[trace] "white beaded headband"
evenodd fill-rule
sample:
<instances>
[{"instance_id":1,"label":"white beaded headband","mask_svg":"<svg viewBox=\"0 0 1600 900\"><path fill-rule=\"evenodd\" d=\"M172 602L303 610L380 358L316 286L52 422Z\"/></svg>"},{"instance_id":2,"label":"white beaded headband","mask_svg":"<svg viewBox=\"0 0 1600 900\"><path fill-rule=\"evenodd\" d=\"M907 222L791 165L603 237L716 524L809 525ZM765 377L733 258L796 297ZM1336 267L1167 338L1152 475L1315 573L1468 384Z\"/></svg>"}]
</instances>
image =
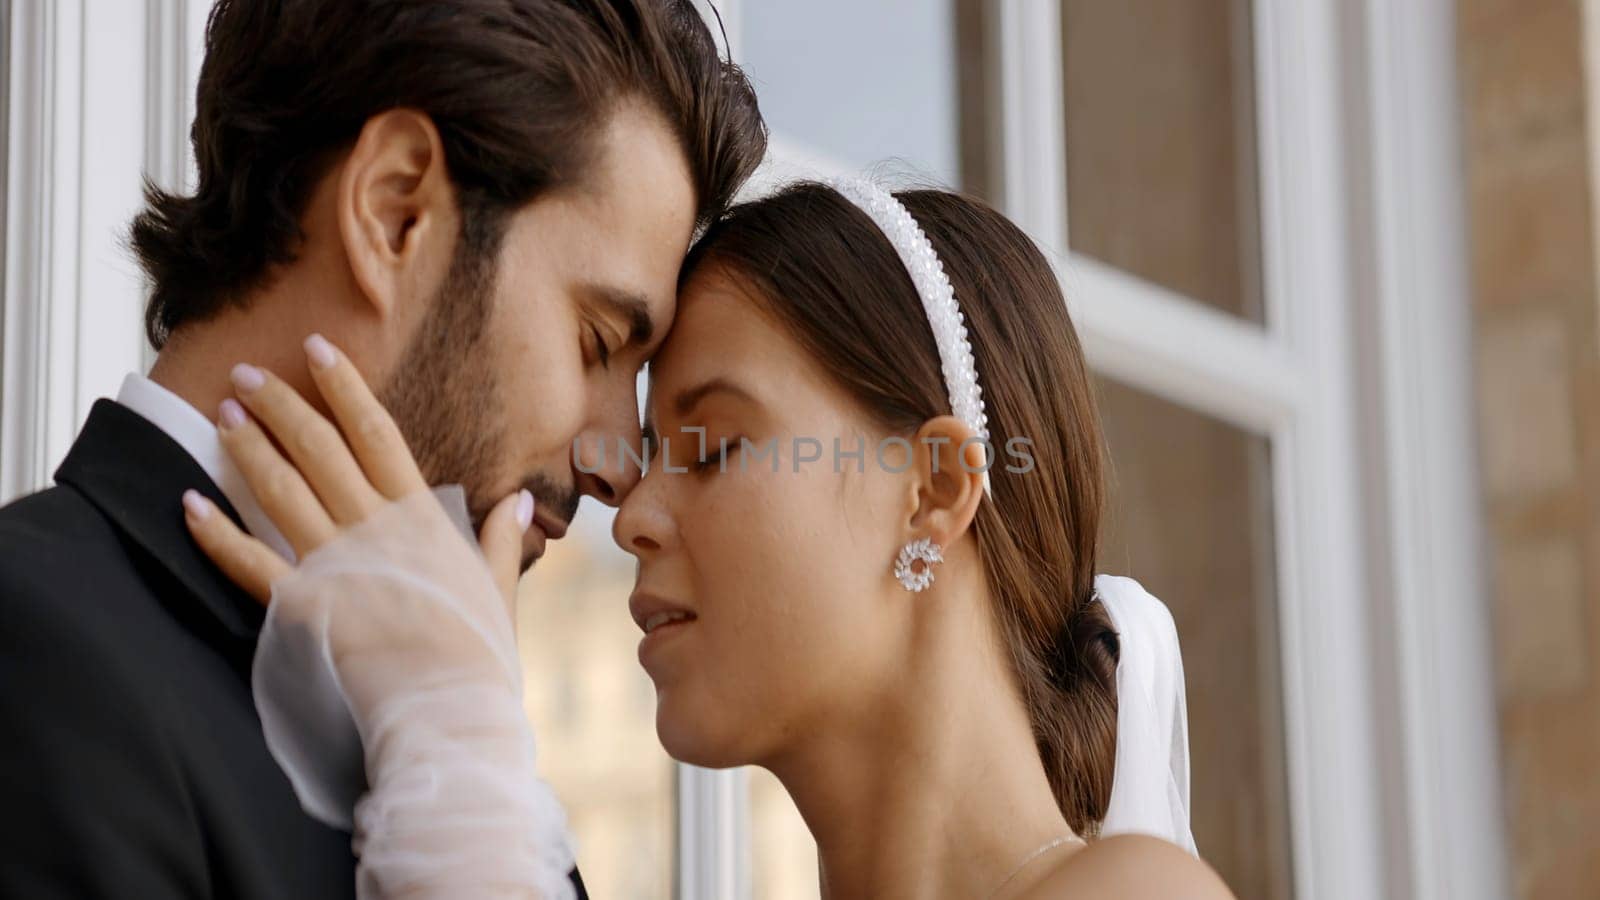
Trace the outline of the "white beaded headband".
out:
<instances>
[{"instance_id":1,"label":"white beaded headband","mask_svg":"<svg viewBox=\"0 0 1600 900\"><path fill-rule=\"evenodd\" d=\"M868 215L888 239L907 270L920 297L939 352L941 367L952 413L984 440L984 453L989 454L987 418L973 354L963 315L941 261L923 230L907 209L887 190L866 181L849 179L832 182L831 187ZM983 480L985 494L990 493L987 455Z\"/></svg>"}]
</instances>

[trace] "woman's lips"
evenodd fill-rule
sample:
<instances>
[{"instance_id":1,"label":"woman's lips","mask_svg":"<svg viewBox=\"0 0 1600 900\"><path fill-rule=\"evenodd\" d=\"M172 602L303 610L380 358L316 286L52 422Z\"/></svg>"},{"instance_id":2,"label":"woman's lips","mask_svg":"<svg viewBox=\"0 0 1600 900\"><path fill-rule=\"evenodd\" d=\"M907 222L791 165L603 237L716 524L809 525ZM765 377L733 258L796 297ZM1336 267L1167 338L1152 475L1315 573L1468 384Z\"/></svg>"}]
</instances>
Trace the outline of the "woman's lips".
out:
<instances>
[{"instance_id":1,"label":"woman's lips","mask_svg":"<svg viewBox=\"0 0 1600 900\"><path fill-rule=\"evenodd\" d=\"M643 629L646 635L650 634L659 628L675 624L686 623L694 618L693 614L680 610L664 610L652 614L643 624Z\"/></svg>"},{"instance_id":2,"label":"woman's lips","mask_svg":"<svg viewBox=\"0 0 1600 900\"><path fill-rule=\"evenodd\" d=\"M646 591L636 589L629 597L629 612L636 624L647 634L658 626L670 621L695 618L694 613L685 605Z\"/></svg>"},{"instance_id":3,"label":"woman's lips","mask_svg":"<svg viewBox=\"0 0 1600 900\"><path fill-rule=\"evenodd\" d=\"M652 669L652 660L660 654L665 647L684 634L695 621L693 614L688 614L686 618L676 618L651 624L639 644L637 653L640 664L649 672L654 673Z\"/></svg>"},{"instance_id":4,"label":"woman's lips","mask_svg":"<svg viewBox=\"0 0 1600 900\"><path fill-rule=\"evenodd\" d=\"M639 646L638 653L641 664L649 670L649 659L662 646L684 631L697 620L696 614L682 605L650 593L637 591L630 597L629 606L631 615L644 634Z\"/></svg>"}]
</instances>

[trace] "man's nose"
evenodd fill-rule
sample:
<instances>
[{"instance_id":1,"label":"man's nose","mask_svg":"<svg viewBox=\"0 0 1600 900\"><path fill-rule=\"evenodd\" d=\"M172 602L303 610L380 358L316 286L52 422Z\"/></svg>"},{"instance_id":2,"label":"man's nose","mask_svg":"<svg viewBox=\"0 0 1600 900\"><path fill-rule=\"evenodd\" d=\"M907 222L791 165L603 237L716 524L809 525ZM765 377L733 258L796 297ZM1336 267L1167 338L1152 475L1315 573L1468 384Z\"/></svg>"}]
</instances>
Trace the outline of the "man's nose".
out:
<instances>
[{"instance_id":1,"label":"man's nose","mask_svg":"<svg viewBox=\"0 0 1600 900\"><path fill-rule=\"evenodd\" d=\"M641 464L643 455L639 443L639 429L635 427L631 435L615 433L591 433L580 438L577 450L577 485L582 492L609 506L618 507L638 483L642 475Z\"/></svg>"}]
</instances>

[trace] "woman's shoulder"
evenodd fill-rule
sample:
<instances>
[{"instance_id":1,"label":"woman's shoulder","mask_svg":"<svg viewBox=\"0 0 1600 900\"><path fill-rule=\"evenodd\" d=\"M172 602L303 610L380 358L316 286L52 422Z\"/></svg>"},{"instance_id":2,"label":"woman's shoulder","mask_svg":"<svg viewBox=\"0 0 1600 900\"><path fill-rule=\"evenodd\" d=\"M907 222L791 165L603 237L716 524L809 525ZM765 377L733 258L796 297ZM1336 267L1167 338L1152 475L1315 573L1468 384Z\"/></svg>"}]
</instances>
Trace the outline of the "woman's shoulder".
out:
<instances>
[{"instance_id":1,"label":"woman's shoulder","mask_svg":"<svg viewBox=\"0 0 1600 900\"><path fill-rule=\"evenodd\" d=\"M1128 834L1102 839L1059 861L1051 872L1033 885L1024 896L1027 900L1051 900L1064 897L1103 896L1181 900L1230 900L1234 897L1217 874L1206 863L1170 842L1151 836Z\"/></svg>"}]
</instances>

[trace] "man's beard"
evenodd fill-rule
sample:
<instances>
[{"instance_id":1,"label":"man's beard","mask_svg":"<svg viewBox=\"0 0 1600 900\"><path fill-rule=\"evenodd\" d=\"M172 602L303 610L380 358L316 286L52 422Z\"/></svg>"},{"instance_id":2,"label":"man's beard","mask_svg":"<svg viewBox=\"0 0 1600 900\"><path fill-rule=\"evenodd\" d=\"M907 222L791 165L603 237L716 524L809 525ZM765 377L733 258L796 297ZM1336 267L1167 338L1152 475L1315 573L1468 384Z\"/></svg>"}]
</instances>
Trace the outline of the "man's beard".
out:
<instances>
[{"instance_id":1,"label":"man's beard","mask_svg":"<svg viewBox=\"0 0 1600 900\"><path fill-rule=\"evenodd\" d=\"M461 484L465 490L472 520L476 528L503 497L502 486L494 483L506 459L506 427L500 411L500 385L489 327L497 267L495 253L459 244L450 268L417 333L388 380L377 393L380 400L391 413L430 485ZM519 476L520 486L531 490L541 503L570 518L577 499L539 475Z\"/></svg>"}]
</instances>

